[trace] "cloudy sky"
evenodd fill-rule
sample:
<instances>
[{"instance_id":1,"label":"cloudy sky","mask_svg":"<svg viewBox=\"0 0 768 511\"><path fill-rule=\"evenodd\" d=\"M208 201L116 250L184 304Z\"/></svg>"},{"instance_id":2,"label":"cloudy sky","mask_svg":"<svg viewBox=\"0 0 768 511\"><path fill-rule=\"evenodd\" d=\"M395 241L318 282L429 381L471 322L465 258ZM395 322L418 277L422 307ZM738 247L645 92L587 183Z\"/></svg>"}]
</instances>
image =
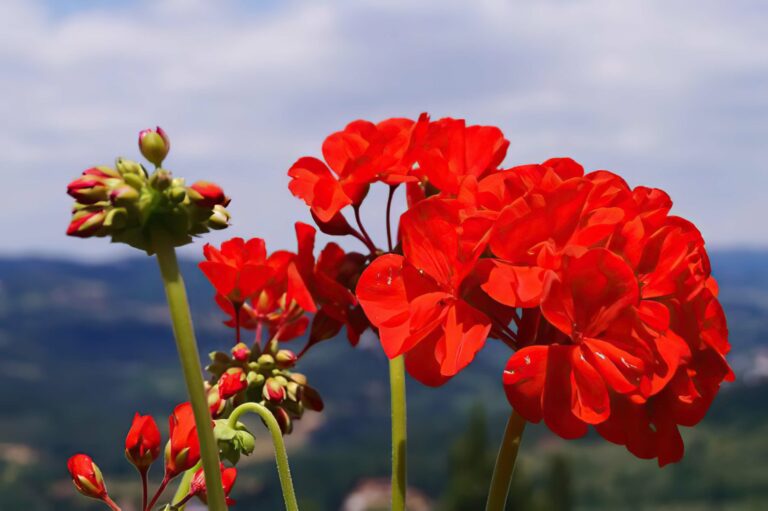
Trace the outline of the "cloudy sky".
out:
<instances>
[{"instance_id":1,"label":"cloudy sky","mask_svg":"<svg viewBox=\"0 0 768 511\"><path fill-rule=\"evenodd\" d=\"M0 158L6 212L0 254L28 253L103 258L123 256L127 251L99 240L75 240L64 237L71 200L63 193L67 182L87 166L111 162L118 155L137 158L136 135L140 129L160 124L169 132L174 146L166 166L191 180L206 178L220 182L233 197L234 227L212 240L234 235L265 237L271 248L293 247L292 223L309 219L305 206L288 193L285 171L298 156L318 154L323 137L359 117L372 120L430 112L433 117L466 117L470 123L499 125L512 142L506 164L537 162L552 156L572 156L590 169L605 168L621 173L630 183L661 187L673 195L676 213L697 222L711 246L768 246L768 17L768 4L761 0L634 1L556 0L534 2L489 0L467 2L383 0L315 1L176 0L132 2L105 1L1 0L0 9ZM375 197L367 214L377 215L382 197Z\"/></svg>"}]
</instances>

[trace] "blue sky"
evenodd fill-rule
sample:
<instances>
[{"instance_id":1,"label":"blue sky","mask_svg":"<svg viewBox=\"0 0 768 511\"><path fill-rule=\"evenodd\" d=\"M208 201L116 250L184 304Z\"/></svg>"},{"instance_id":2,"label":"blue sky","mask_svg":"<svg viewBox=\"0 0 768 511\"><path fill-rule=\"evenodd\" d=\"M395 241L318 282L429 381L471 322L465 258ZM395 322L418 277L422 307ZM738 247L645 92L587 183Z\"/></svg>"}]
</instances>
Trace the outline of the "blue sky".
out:
<instances>
[{"instance_id":1,"label":"blue sky","mask_svg":"<svg viewBox=\"0 0 768 511\"><path fill-rule=\"evenodd\" d=\"M210 238L216 242L233 235L266 237L270 248L292 247L292 222L309 219L305 206L288 194L285 171L300 155L317 155L323 138L353 119L419 115L466 117L470 123L499 125L511 141L506 165L540 161L552 156L572 156L590 169L607 168L624 176L630 184L663 187L675 200L675 212L696 222L711 246L768 246L768 4L759 0L711 1L588 0L525 2L482 0L473 2L380 0L289 2L176 0L136 2L5 0L0 5L0 170L5 181L6 229L0 240L0 254L29 253L99 258L123 256L128 250L97 240L75 240L64 237L70 202L63 189L83 168L112 161L118 155L137 157L136 134L141 129L159 124L169 132L174 146L166 166L191 180L207 178L221 183L233 198L234 227ZM367 213L377 215L384 197L374 196ZM199 244L185 252L199 253Z\"/></svg>"}]
</instances>

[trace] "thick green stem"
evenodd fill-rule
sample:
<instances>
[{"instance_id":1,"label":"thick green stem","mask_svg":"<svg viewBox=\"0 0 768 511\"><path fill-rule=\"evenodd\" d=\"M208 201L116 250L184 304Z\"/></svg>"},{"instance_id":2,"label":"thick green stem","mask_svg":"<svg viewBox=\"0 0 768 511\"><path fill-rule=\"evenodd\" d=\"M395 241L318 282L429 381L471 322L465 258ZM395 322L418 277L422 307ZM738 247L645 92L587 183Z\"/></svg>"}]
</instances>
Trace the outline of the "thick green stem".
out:
<instances>
[{"instance_id":1,"label":"thick green stem","mask_svg":"<svg viewBox=\"0 0 768 511\"><path fill-rule=\"evenodd\" d=\"M193 410L200 444L201 460L204 468L209 511L226 511L225 495L223 490L218 448L214 437L211 418L203 383L201 365L190 314L184 282L180 273L174 247L169 244L161 231L156 231L153 235L153 243L162 276L171 317L178 352L190 400Z\"/></svg>"},{"instance_id":2,"label":"thick green stem","mask_svg":"<svg viewBox=\"0 0 768 511\"><path fill-rule=\"evenodd\" d=\"M248 402L250 403L244 403L235 408L228 419L228 425L233 428L237 425L238 420L240 416L247 412L252 412L258 414L266 424L270 432L275 450L275 457L286 509L288 511L298 511L298 506L293 486L288 460L287 452L285 447L281 430L273 414L264 406L258 403Z\"/></svg>"},{"instance_id":3,"label":"thick green stem","mask_svg":"<svg viewBox=\"0 0 768 511\"><path fill-rule=\"evenodd\" d=\"M390 379L391 411L392 446L391 511L405 511L407 479L407 434L406 411L405 372L403 355L389 361Z\"/></svg>"},{"instance_id":4,"label":"thick green stem","mask_svg":"<svg viewBox=\"0 0 768 511\"><path fill-rule=\"evenodd\" d=\"M517 456L526 421L520 415L513 411L509 417L499 450L492 478L491 485L486 506L486 511L504 511Z\"/></svg>"}]
</instances>

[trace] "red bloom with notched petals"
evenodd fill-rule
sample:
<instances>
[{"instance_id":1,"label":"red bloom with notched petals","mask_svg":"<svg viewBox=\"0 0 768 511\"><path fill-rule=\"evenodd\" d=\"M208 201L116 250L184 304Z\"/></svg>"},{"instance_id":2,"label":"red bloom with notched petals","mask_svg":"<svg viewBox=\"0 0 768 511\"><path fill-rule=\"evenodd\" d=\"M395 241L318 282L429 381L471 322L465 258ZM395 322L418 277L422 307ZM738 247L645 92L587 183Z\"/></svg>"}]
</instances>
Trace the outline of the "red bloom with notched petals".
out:
<instances>
[{"instance_id":1,"label":"red bloom with notched petals","mask_svg":"<svg viewBox=\"0 0 768 511\"><path fill-rule=\"evenodd\" d=\"M266 253L265 242L257 237L247 241L241 238L232 238L222 244L219 250L209 244L204 245L204 254L207 260L199 263L199 267L219 293L235 304L241 304L257 292L269 277L269 270L266 265Z\"/></svg>"}]
</instances>

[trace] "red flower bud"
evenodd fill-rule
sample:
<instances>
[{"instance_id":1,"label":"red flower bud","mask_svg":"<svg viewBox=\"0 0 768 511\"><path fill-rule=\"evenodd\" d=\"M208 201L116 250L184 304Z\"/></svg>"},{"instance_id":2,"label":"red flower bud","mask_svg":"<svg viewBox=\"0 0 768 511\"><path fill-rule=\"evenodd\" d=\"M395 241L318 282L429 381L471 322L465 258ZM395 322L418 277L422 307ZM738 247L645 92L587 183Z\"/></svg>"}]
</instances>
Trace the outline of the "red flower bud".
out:
<instances>
[{"instance_id":1,"label":"red flower bud","mask_svg":"<svg viewBox=\"0 0 768 511\"><path fill-rule=\"evenodd\" d=\"M219 393L222 399L227 399L235 395L247 387L246 377L242 368L229 368L221 377L219 380Z\"/></svg>"},{"instance_id":2,"label":"red flower bud","mask_svg":"<svg viewBox=\"0 0 768 511\"><path fill-rule=\"evenodd\" d=\"M122 185L112 190L109 194L109 200L116 205L127 205L131 203L135 203L139 198L139 193L136 189L129 185Z\"/></svg>"},{"instance_id":3,"label":"red flower bud","mask_svg":"<svg viewBox=\"0 0 768 511\"><path fill-rule=\"evenodd\" d=\"M81 204L93 204L107 199L108 195L108 189L102 177L91 175L83 175L71 182L67 187L67 193Z\"/></svg>"},{"instance_id":4,"label":"red flower bud","mask_svg":"<svg viewBox=\"0 0 768 511\"><path fill-rule=\"evenodd\" d=\"M283 408L278 407L274 409L273 408L272 412L277 422L283 435L290 434L292 431L292 421L289 415Z\"/></svg>"},{"instance_id":5,"label":"red flower bud","mask_svg":"<svg viewBox=\"0 0 768 511\"><path fill-rule=\"evenodd\" d=\"M202 468L196 471L191 482L188 497L197 496L203 503L207 504L207 495L204 471ZM232 505L236 502L228 496L236 482L237 474L237 469L234 467L224 468L223 464L220 464L222 477L222 484L226 498L226 505Z\"/></svg>"},{"instance_id":6,"label":"red flower bud","mask_svg":"<svg viewBox=\"0 0 768 511\"><path fill-rule=\"evenodd\" d=\"M74 214L65 234L71 236L85 238L90 237L97 233L103 225L106 215L104 210L99 209L94 211L81 210Z\"/></svg>"},{"instance_id":7,"label":"red flower bud","mask_svg":"<svg viewBox=\"0 0 768 511\"><path fill-rule=\"evenodd\" d=\"M136 413L134 417L132 425L126 437L125 448L126 458L141 472L146 471L152 463L156 460L160 453L161 447L161 438L159 430L155 421L151 416L142 416Z\"/></svg>"},{"instance_id":8,"label":"red flower bud","mask_svg":"<svg viewBox=\"0 0 768 511\"><path fill-rule=\"evenodd\" d=\"M264 398L276 404L282 402L285 398L286 393L282 384L274 378L268 378L265 383L263 389L263 394Z\"/></svg>"},{"instance_id":9,"label":"red flower bud","mask_svg":"<svg viewBox=\"0 0 768 511\"><path fill-rule=\"evenodd\" d=\"M194 466L200 460L200 449L192 407L188 401L177 406L169 419L170 438L165 451L165 469L166 477L170 479Z\"/></svg>"},{"instance_id":10,"label":"red flower bud","mask_svg":"<svg viewBox=\"0 0 768 511\"><path fill-rule=\"evenodd\" d=\"M219 390L218 386L214 386L207 389L207 400L209 408L210 413L213 418L217 418L224 410L226 405L226 400L222 399Z\"/></svg>"},{"instance_id":11,"label":"red flower bud","mask_svg":"<svg viewBox=\"0 0 768 511\"><path fill-rule=\"evenodd\" d=\"M247 360L250 356L251 352L249 348L243 343L239 343L233 347L231 351L232 355L234 359L242 362Z\"/></svg>"},{"instance_id":12,"label":"red flower bud","mask_svg":"<svg viewBox=\"0 0 768 511\"><path fill-rule=\"evenodd\" d=\"M103 500L108 498L106 489L101 472L90 456L83 454L76 454L68 460L67 467L75 486L79 492L88 497Z\"/></svg>"},{"instance_id":13,"label":"red flower bud","mask_svg":"<svg viewBox=\"0 0 768 511\"><path fill-rule=\"evenodd\" d=\"M158 126L156 130L148 129L142 130L139 134L139 147L142 154L148 161L159 167L167 155L170 149L170 142L164 130Z\"/></svg>"},{"instance_id":14,"label":"red flower bud","mask_svg":"<svg viewBox=\"0 0 768 511\"><path fill-rule=\"evenodd\" d=\"M212 208L217 205L226 206L230 203L230 199L225 194L221 187L212 182L204 181L198 181L190 186L188 193L191 200L200 207L207 208Z\"/></svg>"}]
</instances>

